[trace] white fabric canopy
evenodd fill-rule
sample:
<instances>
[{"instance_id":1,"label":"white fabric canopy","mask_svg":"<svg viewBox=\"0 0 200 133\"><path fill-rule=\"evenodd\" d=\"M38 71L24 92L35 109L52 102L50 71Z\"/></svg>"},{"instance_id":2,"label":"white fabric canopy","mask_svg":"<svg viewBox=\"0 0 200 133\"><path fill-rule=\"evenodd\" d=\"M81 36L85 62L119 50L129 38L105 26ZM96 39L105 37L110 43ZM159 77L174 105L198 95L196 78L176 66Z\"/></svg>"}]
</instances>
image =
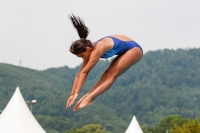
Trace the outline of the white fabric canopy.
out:
<instances>
[{"instance_id":1,"label":"white fabric canopy","mask_svg":"<svg viewBox=\"0 0 200 133\"><path fill-rule=\"evenodd\" d=\"M0 116L0 133L46 133L45 131L39 124L35 118L32 114L25 101L24 100L18 87L17 87L14 94Z\"/></svg>"},{"instance_id":2,"label":"white fabric canopy","mask_svg":"<svg viewBox=\"0 0 200 133\"><path fill-rule=\"evenodd\" d=\"M139 125L135 116L133 116L132 120L127 129L125 133L143 133L142 129L140 127L140 125Z\"/></svg>"}]
</instances>

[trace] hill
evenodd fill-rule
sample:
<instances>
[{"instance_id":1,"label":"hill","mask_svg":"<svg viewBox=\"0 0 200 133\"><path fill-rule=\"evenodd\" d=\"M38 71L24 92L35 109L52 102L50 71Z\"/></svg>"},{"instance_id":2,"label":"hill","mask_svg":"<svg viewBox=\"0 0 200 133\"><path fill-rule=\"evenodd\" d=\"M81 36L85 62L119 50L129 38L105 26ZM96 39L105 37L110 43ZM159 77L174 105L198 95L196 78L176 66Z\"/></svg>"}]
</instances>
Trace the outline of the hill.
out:
<instances>
[{"instance_id":1,"label":"hill","mask_svg":"<svg viewBox=\"0 0 200 133\"><path fill-rule=\"evenodd\" d=\"M178 114L184 117L193 118L200 115L200 107L198 102L200 98L200 49L179 49L175 50L163 49L165 50L149 51L144 55L143 59L119 77L110 89L95 100L92 106L83 109L74 113L72 107L68 110L65 109L66 101L70 93L74 78L80 67L70 68L66 66L58 68L51 68L43 71L39 71L12 65L0 63L0 109L4 108L15 90L16 86L19 86L24 97L27 100L37 99L38 103L33 108L33 112L36 116L42 126L47 130L53 129L60 132L64 131L73 127L73 126L80 127L92 123L101 125L113 133L124 132L132 118L135 114L141 125L155 126L164 116L171 114ZM79 98L89 90L98 80L103 72L109 65L110 61L101 59L88 76L87 81L81 91Z\"/></svg>"}]
</instances>

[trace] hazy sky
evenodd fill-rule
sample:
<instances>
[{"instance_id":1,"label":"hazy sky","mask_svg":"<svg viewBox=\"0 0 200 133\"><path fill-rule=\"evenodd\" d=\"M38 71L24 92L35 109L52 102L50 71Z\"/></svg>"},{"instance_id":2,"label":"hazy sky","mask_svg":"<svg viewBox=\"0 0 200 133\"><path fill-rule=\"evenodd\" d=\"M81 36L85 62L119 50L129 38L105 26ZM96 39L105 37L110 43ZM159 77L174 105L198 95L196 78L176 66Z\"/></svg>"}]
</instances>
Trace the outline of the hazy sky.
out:
<instances>
[{"instance_id":1,"label":"hazy sky","mask_svg":"<svg viewBox=\"0 0 200 133\"><path fill-rule=\"evenodd\" d=\"M67 15L71 13L78 15L83 19L90 30L90 34L88 38L92 41L96 41L102 37L115 34L123 34L130 37L141 45L145 52L152 50L162 49L166 48L170 49L185 48L196 48L200 47L200 0L0 0L0 63L6 63L15 65L19 65L21 59L21 66L39 70L43 70L48 68L65 66L74 67L81 64L82 60L71 54L68 50L72 41L79 39L68 18Z\"/></svg>"}]
</instances>

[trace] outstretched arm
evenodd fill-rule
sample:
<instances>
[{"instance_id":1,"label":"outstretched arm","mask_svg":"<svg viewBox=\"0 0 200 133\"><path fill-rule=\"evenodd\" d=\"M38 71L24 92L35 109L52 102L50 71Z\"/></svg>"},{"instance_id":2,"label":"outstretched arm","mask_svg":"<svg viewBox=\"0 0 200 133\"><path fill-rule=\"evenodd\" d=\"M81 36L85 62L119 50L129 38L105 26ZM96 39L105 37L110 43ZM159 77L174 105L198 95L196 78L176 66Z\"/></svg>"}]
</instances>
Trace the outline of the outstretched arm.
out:
<instances>
[{"instance_id":1,"label":"outstretched arm","mask_svg":"<svg viewBox=\"0 0 200 133\"><path fill-rule=\"evenodd\" d=\"M72 88L71 95L72 95L76 92L76 88L78 81L80 72L81 72L87 63L86 61L83 61L81 68L77 74L74 80L74 83Z\"/></svg>"},{"instance_id":2,"label":"outstretched arm","mask_svg":"<svg viewBox=\"0 0 200 133\"><path fill-rule=\"evenodd\" d=\"M80 73L87 63L85 60L82 64L81 68L77 74L74 80L73 86L71 92L70 97L68 99L67 103L66 108L70 107L74 102L77 97L78 97L78 93L74 93L76 92L76 87L78 82L79 76Z\"/></svg>"},{"instance_id":3,"label":"outstretched arm","mask_svg":"<svg viewBox=\"0 0 200 133\"><path fill-rule=\"evenodd\" d=\"M79 75L75 89L75 92L73 93L79 93L81 89L84 84L88 74L91 70L97 63L102 55L108 51L114 46L104 42L99 42L95 49L92 51L88 62L88 59L84 59L83 57L84 62L86 62L84 67L83 68L80 72Z\"/></svg>"},{"instance_id":4,"label":"outstretched arm","mask_svg":"<svg viewBox=\"0 0 200 133\"><path fill-rule=\"evenodd\" d=\"M101 56L101 51L97 50L93 50L93 52L91 52L90 58L82 57L83 59L83 63L81 68L75 78L71 93L69 98L68 99L67 103L66 108L70 107L74 102L77 97L78 97L78 93L79 93L82 87L83 86L88 74L90 71L95 65L98 61Z\"/></svg>"},{"instance_id":5,"label":"outstretched arm","mask_svg":"<svg viewBox=\"0 0 200 133\"><path fill-rule=\"evenodd\" d=\"M91 70L97 63L101 56L106 52L112 48L112 46L108 45L107 46L105 42L104 44L101 45L101 44L92 51L90 56L89 59L83 57L83 64L81 68L74 81L74 82L71 94L72 94L69 98L67 102L67 108L71 106L74 102L78 95L78 94L83 86L87 77L88 74Z\"/></svg>"},{"instance_id":6,"label":"outstretched arm","mask_svg":"<svg viewBox=\"0 0 200 133\"><path fill-rule=\"evenodd\" d=\"M79 72L75 78L71 93L71 94L67 102L66 109L70 107L74 102L77 97L78 97L78 93L79 93L82 87L83 86L88 74L90 71L95 65L98 61L99 60L98 55L96 58L90 57L89 61L85 60L87 59L83 60L83 64ZM92 57L92 52L91 55Z\"/></svg>"},{"instance_id":7,"label":"outstretched arm","mask_svg":"<svg viewBox=\"0 0 200 133\"><path fill-rule=\"evenodd\" d=\"M84 84L86 80L87 76L91 70L97 63L100 57L97 52L96 53L94 49L94 52L91 53L90 58L88 62L84 68L80 71L76 86L75 92L73 93L79 93Z\"/></svg>"}]
</instances>

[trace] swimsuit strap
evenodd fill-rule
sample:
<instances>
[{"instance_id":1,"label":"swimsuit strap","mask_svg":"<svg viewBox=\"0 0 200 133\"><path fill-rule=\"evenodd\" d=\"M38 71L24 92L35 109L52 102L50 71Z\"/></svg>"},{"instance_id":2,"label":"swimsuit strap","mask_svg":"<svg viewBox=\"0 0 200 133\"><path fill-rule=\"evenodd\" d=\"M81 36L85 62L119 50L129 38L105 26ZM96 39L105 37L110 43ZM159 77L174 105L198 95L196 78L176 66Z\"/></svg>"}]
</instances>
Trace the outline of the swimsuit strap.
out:
<instances>
[{"instance_id":1,"label":"swimsuit strap","mask_svg":"<svg viewBox=\"0 0 200 133\"><path fill-rule=\"evenodd\" d=\"M106 36L102 38L97 41L94 45L94 48L96 46L98 42L105 38L107 38L107 37L112 39L114 42L114 44L116 40L121 41L123 40L121 40L115 37L111 36ZM131 40L129 41L123 41L124 42L135 42Z\"/></svg>"},{"instance_id":2,"label":"swimsuit strap","mask_svg":"<svg viewBox=\"0 0 200 133\"><path fill-rule=\"evenodd\" d=\"M115 39L116 40L124 42L135 42L133 40L125 41L124 41L112 36L106 36L112 38L115 43Z\"/></svg>"},{"instance_id":3,"label":"swimsuit strap","mask_svg":"<svg viewBox=\"0 0 200 133\"><path fill-rule=\"evenodd\" d=\"M98 40L94 45L94 48L98 42L107 37L108 36L104 37Z\"/></svg>"},{"instance_id":4,"label":"swimsuit strap","mask_svg":"<svg viewBox=\"0 0 200 133\"><path fill-rule=\"evenodd\" d=\"M97 44L97 43L105 38L108 38L106 37L110 38L115 42L116 39L120 41L122 41L120 39L110 36L106 36L102 38L97 41L94 45L94 48Z\"/></svg>"}]
</instances>

